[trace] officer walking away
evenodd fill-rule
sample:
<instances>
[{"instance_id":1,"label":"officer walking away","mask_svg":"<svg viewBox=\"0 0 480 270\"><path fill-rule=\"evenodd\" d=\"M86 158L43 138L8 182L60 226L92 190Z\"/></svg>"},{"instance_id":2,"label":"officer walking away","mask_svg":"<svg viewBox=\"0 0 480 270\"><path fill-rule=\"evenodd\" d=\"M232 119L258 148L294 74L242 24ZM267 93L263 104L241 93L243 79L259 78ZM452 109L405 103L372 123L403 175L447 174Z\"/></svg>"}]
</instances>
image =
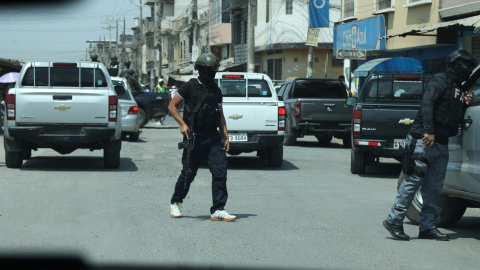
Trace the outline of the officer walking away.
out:
<instances>
[{"instance_id":1,"label":"officer walking away","mask_svg":"<svg viewBox=\"0 0 480 270\"><path fill-rule=\"evenodd\" d=\"M98 55L94 53L89 57L91 57L91 61L94 62L99 62L98 59Z\"/></svg>"},{"instance_id":2,"label":"officer walking away","mask_svg":"<svg viewBox=\"0 0 480 270\"><path fill-rule=\"evenodd\" d=\"M403 221L412 202L415 193L421 185L423 205L420 215L419 239L431 239L449 241L449 236L442 233L436 228L435 222L441 211L441 195L443 183L445 178L448 161L448 143L449 137L455 136L464 117L465 107L471 104L472 94L462 92L462 83L468 79L473 70L478 64L476 57L464 50L456 50L450 54L447 60L447 72L437 74L431 79L426 87L422 103L406 140L406 153L403 163L403 171L406 175L397 192L395 202L387 218L383 223L384 227L389 231L395 240L409 240L409 236L404 233Z\"/></svg>"},{"instance_id":3,"label":"officer walking away","mask_svg":"<svg viewBox=\"0 0 480 270\"><path fill-rule=\"evenodd\" d=\"M180 131L184 138L185 143L190 137L195 138L193 151L189 152L185 148L182 157L183 168L175 186L174 194L171 199L170 214L172 218L182 218L181 205L189 190L190 184L195 178L198 168L203 160L207 160L212 177L212 189L213 205L210 209L212 221L231 221L237 218L227 213L224 208L226 204L228 196L226 183L227 179L227 159L226 154L229 150L229 142L227 129L222 107L222 94L214 79L219 66L219 60L212 54L202 54L197 59L194 67L199 73L199 77L190 80L181 86L168 107L171 114L180 126ZM186 109L182 119L177 108L184 100ZM223 144L217 128L218 126L223 137ZM191 156L191 160L187 160L187 156ZM191 166L186 168L186 164ZM196 122L193 126L192 121ZM198 113L194 112L198 109Z\"/></svg>"},{"instance_id":4,"label":"officer walking away","mask_svg":"<svg viewBox=\"0 0 480 270\"><path fill-rule=\"evenodd\" d=\"M108 68L109 75L112 77L118 77L119 74L123 68L121 67L120 63L117 62L117 57L116 55L112 55L111 58L111 62Z\"/></svg>"}]
</instances>

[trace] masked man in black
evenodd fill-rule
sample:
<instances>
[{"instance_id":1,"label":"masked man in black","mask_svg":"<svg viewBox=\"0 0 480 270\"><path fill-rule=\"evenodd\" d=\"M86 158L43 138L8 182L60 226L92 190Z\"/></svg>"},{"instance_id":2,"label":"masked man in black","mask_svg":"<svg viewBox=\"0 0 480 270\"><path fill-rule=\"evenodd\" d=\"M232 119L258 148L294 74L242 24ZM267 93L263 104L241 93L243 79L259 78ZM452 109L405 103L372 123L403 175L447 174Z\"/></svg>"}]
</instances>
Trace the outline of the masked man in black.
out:
<instances>
[{"instance_id":1,"label":"masked man in black","mask_svg":"<svg viewBox=\"0 0 480 270\"><path fill-rule=\"evenodd\" d=\"M396 199L388 217L383 223L384 227L389 231L394 239L409 241L409 236L404 233L403 222L417 189L421 186L423 204L420 216L420 232L418 238L423 239L431 239L449 241L449 236L441 233L436 227L435 221L441 211L441 194L448 163L448 143L449 137L455 136L463 119L466 106L470 105L473 94L463 93L462 83L466 81L478 63L473 55L464 50L458 50L451 53L447 60L447 72L436 74L427 85L421 106L407 137L406 144L411 150L412 155L408 154L404 161L403 171L406 175L397 192Z\"/></svg>"},{"instance_id":2,"label":"masked man in black","mask_svg":"<svg viewBox=\"0 0 480 270\"><path fill-rule=\"evenodd\" d=\"M184 138L184 142L194 137L194 149L190 152L184 149L182 160L183 168L175 186L174 194L171 199L170 214L173 219L182 217L180 207L190 188L190 184L195 178L198 168L202 161L206 159L212 176L212 189L213 205L210 209L212 221L231 221L237 218L227 213L224 208L227 201L228 195L226 184L227 168L227 159L226 154L229 150L229 142L227 129L222 107L222 92L214 81L219 65L218 59L213 54L201 54L194 65L199 74L198 78L192 79L181 86L169 106L169 111L180 126L180 131ZM177 109L182 102L185 102L185 108L182 120ZM217 130L218 126L223 137L223 143ZM188 167L187 159L188 152L191 157Z\"/></svg>"}]
</instances>

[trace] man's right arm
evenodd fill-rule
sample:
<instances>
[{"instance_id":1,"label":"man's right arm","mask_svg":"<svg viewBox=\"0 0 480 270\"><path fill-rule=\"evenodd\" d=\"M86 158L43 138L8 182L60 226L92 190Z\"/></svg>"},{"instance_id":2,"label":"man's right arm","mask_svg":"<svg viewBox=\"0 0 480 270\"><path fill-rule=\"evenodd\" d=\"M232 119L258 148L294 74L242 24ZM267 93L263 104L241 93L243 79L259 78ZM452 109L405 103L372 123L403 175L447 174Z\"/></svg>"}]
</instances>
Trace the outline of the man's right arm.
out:
<instances>
[{"instance_id":1,"label":"man's right arm","mask_svg":"<svg viewBox=\"0 0 480 270\"><path fill-rule=\"evenodd\" d=\"M188 139L189 138L188 133L190 130L188 126L186 124L181 117L178 110L178 106L183 102L183 100L177 93L173 98L168 107L169 110L172 116L177 122L180 126L180 133Z\"/></svg>"}]
</instances>

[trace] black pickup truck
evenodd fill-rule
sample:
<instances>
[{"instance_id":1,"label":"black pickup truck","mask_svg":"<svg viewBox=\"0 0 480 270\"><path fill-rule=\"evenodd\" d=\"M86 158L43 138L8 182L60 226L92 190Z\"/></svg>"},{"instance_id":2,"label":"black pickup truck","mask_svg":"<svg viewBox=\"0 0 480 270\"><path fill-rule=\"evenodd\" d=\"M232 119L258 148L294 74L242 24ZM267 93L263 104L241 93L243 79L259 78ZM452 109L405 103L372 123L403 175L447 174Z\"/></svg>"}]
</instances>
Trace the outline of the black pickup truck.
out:
<instances>
[{"instance_id":1,"label":"black pickup truck","mask_svg":"<svg viewBox=\"0 0 480 270\"><path fill-rule=\"evenodd\" d=\"M315 79L299 78L292 81L288 81L283 84L279 90L277 95L284 100L287 113L287 118L285 130L284 145L294 145L298 137L303 137L306 135L314 135L321 144L329 144L333 137L343 139L344 147L350 147L350 136L352 107L345 105L345 99L349 96L346 84L336 79Z\"/></svg>"},{"instance_id":2,"label":"black pickup truck","mask_svg":"<svg viewBox=\"0 0 480 270\"><path fill-rule=\"evenodd\" d=\"M354 174L361 174L365 173L365 166L371 162L378 162L378 157L383 157L394 158L401 162L403 151L400 147L405 141L405 139L420 107L426 85L433 75L421 74L385 74L383 75L372 75L367 78L364 85L359 93L358 97L351 97L347 99L347 105L353 105L352 133L351 134L352 143L351 156L351 172Z\"/></svg>"},{"instance_id":3,"label":"black pickup truck","mask_svg":"<svg viewBox=\"0 0 480 270\"><path fill-rule=\"evenodd\" d=\"M142 122L139 127L145 126L148 122L150 120L154 118L161 118L165 117L168 113L168 106L170 101L170 97L168 93L148 93L141 91L132 91L132 95L133 94L139 108L139 112L142 118Z\"/></svg>"}]
</instances>

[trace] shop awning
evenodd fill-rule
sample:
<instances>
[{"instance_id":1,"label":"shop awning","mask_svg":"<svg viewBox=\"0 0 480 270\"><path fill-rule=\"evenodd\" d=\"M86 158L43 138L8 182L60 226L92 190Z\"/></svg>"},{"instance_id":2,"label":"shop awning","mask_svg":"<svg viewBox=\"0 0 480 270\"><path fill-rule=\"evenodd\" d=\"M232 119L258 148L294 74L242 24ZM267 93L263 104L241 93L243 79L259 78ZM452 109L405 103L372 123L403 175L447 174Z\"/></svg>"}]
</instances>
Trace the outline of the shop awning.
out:
<instances>
[{"instance_id":1,"label":"shop awning","mask_svg":"<svg viewBox=\"0 0 480 270\"><path fill-rule=\"evenodd\" d=\"M421 63L421 62L412 58L399 57L397 58L384 58L372 60L363 64L357 68L354 72L354 76L359 77L366 77L372 74L386 74L409 73L417 73L421 74L426 72Z\"/></svg>"},{"instance_id":2,"label":"shop awning","mask_svg":"<svg viewBox=\"0 0 480 270\"><path fill-rule=\"evenodd\" d=\"M399 36L404 37L408 35L422 35L426 33L434 31L440 28L444 28L454 26L460 25L470 27L474 27L476 32L480 27L480 15L476 16L475 16L463 19L455 20L454 21L444 22L427 26L421 27L403 32L386 36L381 39L385 38L387 39Z\"/></svg>"},{"instance_id":3,"label":"shop awning","mask_svg":"<svg viewBox=\"0 0 480 270\"><path fill-rule=\"evenodd\" d=\"M241 63L239 64L231 63L233 64L229 64L224 66L219 67L219 72L229 71L229 70L242 65L245 65L245 63Z\"/></svg>"}]
</instances>

